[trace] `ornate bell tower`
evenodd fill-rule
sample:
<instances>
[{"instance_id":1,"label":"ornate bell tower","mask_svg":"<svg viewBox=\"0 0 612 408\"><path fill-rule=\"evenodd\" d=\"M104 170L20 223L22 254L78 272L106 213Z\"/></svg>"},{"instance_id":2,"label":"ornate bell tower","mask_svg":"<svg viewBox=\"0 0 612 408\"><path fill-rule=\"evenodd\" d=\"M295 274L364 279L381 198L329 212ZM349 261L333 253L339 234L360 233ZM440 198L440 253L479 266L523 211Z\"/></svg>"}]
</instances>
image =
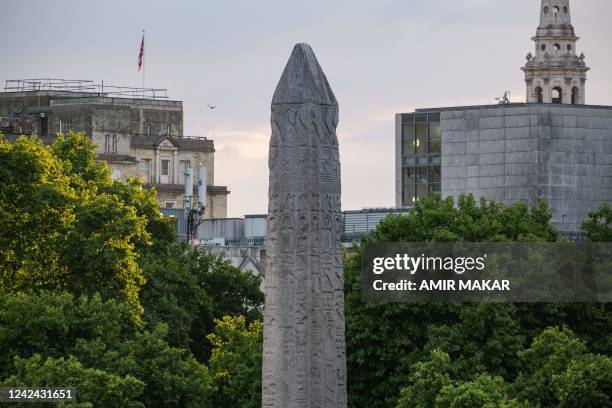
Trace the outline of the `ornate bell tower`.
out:
<instances>
[{"instance_id":1,"label":"ornate bell tower","mask_svg":"<svg viewBox=\"0 0 612 408\"><path fill-rule=\"evenodd\" d=\"M544 103L585 104L585 90L586 74L589 69L585 64L583 52L577 57L575 44L579 38L575 35L571 20L569 0L541 0L540 21L534 41L536 46L535 56L530 53L527 56L527 63L522 69L525 73L525 77L527 93L526 97L527 103Z\"/></svg>"}]
</instances>

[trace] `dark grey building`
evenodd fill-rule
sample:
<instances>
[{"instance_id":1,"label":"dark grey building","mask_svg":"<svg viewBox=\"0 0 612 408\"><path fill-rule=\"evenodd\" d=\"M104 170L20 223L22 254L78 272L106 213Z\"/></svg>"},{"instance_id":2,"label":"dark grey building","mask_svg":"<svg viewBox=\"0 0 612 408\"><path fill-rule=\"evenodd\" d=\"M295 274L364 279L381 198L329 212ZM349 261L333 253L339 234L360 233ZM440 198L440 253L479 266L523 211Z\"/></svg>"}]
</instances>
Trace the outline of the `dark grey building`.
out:
<instances>
[{"instance_id":1,"label":"dark grey building","mask_svg":"<svg viewBox=\"0 0 612 408\"><path fill-rule=\"evenodd\" d=\"M506 203L523 202L534 206L540 198L546 199L555 212L553 221L559 229L565 232L577 232L589 213L605 202L612 202L612 107L604 106L549 104L504 104L417 110L412 114L396 114L396 206L409 207L419 198L436 194L446 197L469 193Z\"/></svg>"}]
</instances>

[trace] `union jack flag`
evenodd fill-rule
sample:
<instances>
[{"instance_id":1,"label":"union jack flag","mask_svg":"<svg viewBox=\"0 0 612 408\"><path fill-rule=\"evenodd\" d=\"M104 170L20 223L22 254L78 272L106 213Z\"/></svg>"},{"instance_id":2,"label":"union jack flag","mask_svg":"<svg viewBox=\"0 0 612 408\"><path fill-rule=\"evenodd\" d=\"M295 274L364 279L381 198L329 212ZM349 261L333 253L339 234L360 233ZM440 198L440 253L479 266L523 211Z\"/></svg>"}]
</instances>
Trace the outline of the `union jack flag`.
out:
<instances>
[{"instance_id":1,"label":"union jack flag","mask_svg":"<svg viewBox=\"0 0 612 408\"><path fill-rule=\"evenodd\" d=\"M138 70L139 72L142 68L144 63L144 32L143 34L142 40L141 42L140 49L138 57Z\"/></svg>"}]
</instances>

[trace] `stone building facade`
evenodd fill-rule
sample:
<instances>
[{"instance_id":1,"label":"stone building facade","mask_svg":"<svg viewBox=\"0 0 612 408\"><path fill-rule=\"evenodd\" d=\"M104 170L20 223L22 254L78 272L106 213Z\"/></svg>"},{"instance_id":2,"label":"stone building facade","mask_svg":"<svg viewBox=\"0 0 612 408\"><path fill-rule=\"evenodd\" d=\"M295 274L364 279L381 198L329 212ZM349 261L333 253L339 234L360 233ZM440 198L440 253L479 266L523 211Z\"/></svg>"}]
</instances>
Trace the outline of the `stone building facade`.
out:
<instances>
[{"instance_id":1,"label":"stone building facade","mask_svg":"<svg viewBox=\"0 0 612 408\"><path fill-rule=\"evenodd\" d=\"M43 80L41 87L24 86L13 89L7 86L0 96L0 130L9 141L21 134L36 134L47 143L51 143L59 133L70 131L85 132L97 146L98 159L107 162L113 173L113 178L125 181L129 177L139 179L151 188L155 187L160 205L167 208L179 208L184 206L184 174L187 167L197 168L201 163L207 167L207 198L205 218L223 218L227 216L227 197L229 193L227 187L214 185L214 141L201 137L188 137L183 134L183 109L181 101L168 100L146 95L115 96L110 92L101 92L50 89L45 89Z\"/></svg>"}]
</instances>

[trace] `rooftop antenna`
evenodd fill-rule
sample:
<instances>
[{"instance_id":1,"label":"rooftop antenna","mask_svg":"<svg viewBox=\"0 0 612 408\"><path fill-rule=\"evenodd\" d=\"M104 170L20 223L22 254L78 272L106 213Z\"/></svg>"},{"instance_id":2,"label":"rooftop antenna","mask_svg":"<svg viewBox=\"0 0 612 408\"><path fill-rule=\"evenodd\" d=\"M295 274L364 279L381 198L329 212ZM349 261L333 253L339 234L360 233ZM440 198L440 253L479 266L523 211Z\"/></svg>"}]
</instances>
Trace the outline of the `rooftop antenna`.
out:
<instances>
[{"instance_id":1,"label":"rooftop antenna","mask_svg":"<svg viewBox=\"0 0 612 408\"><path fill-rule=\"evenodd\" d=\"M497 103L499 104L510 104L510 95L511 95L510 91L505 91L502 97L496 98L494 99L499 102Z\"/></svg>"}]
</instances>

